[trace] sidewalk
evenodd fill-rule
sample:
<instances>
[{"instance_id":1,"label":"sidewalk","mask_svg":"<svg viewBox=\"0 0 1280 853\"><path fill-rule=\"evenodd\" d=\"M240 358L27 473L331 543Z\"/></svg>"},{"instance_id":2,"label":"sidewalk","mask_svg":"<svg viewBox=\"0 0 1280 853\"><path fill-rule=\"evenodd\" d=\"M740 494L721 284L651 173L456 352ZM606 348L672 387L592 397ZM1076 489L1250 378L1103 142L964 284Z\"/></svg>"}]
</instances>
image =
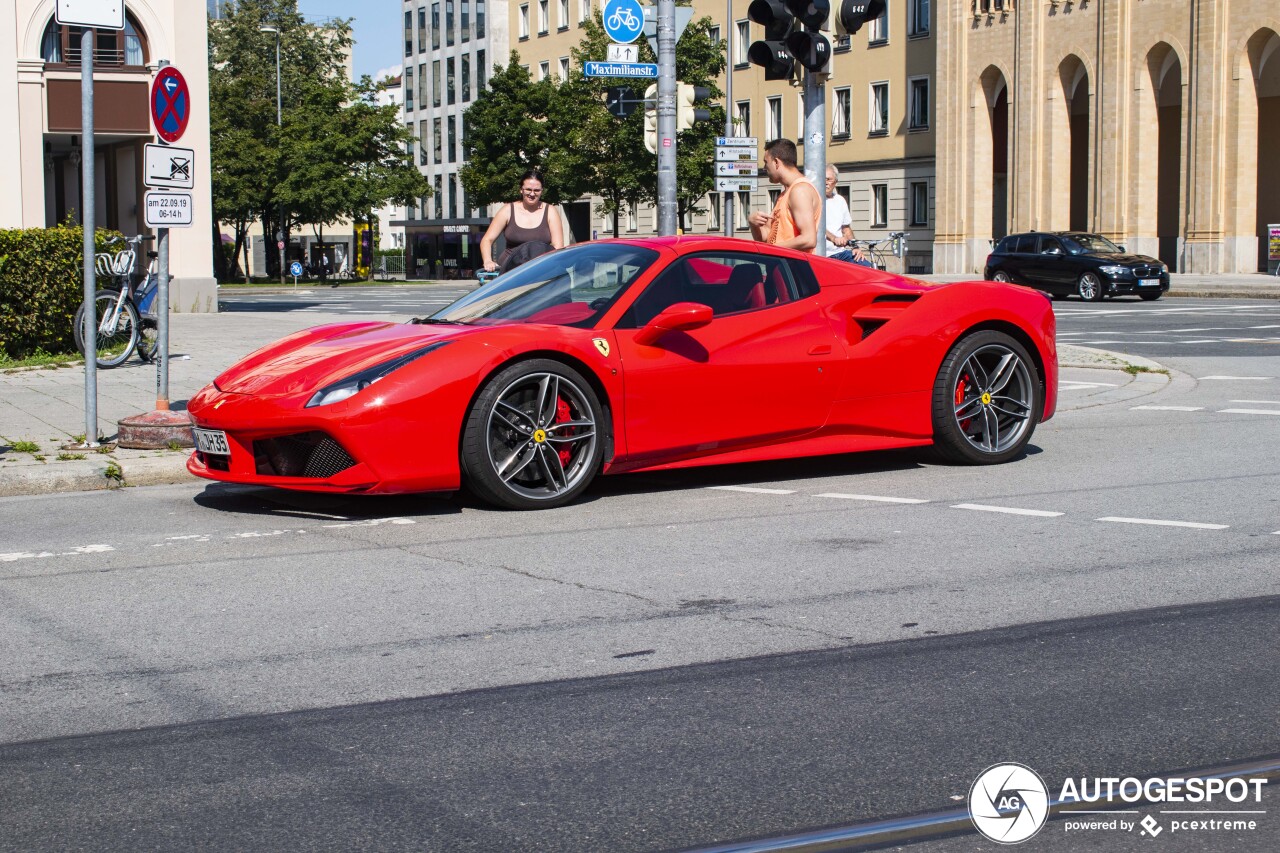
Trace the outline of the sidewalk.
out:
<instances>
[{"instance_id":1,"label":"sidewalk","mask_svg":"<svg viewBox=\"0 0 1280 853\"><path fill-rule=\"evenodd\" d=\"M33 368L0 372L0 497L185 482L193 479L184 469L189 450L126 450L111 446L120 419L149 412L155 406L157 370L133 358L120 368L97 371L99 432L108 442L99 453L63 451L62 446L76 441L85 431L85 381L83 364L60 368ZM169 382L171 407L176 410L220 372L255 349L299 329L326 323L351 321L351 315L277 312L239 312L219 314L172 314L171 339L175 342L170 361ZM1150 393L1164 381L1163 374L1139 373L1137 377L1122 371L1129 363L1155 370L1160 365L1137 357L1067 346L1060 347L1060 365L1067 371L1107 370L1121 384L1105 393L1122 398ZM1280 279L1258 276L1175 277L1174 294L1280 298ZM1060 401L1060 412L1087 399L1092 406L1110 400L1074 393L1070 399ZM935 281L968 280L962 276L920 276ZM360 317L404 321L404 316Z\"/></svg>"},{"instance_id":2,"label":"sidewalk","mask_svg":"<svg viewBox=\"0 0 1280 853\"><path fill-rule=\"evenodd\" d=\"M1280 299L1280 277L1260 273L1207 275L1170 273L1171 286L1165 297L1250 298ZM981 278L981 274L969 275L945 275L924 274L910 276L925 281L944 282L967 281Z\"/></svg>"}]
</instances>

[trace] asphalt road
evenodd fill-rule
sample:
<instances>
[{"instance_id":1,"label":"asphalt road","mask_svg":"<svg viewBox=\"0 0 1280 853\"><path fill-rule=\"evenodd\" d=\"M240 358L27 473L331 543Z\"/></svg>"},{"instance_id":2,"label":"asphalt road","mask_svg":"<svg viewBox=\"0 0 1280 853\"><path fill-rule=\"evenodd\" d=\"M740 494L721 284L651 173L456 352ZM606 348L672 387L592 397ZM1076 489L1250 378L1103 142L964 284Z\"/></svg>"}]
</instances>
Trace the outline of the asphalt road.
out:
<instances>
[{"instance_id":1,"label":"asphalt road","mask_svg":"<svg viewBox=\"0 0 1280 853\"><path fill-rule=\"evenodd\" d=\"M450 499L307 496L210 484L0 500L6 523L0 568L0 849L218 849L661 850L951 808L985 766L1005 760L1031 765L1054 787L1067 775L1147 776L1277 754L1277 549L1280 544L1280 353L1223 356L1194 343L1166 383L1108 391L1115 374L1093 370L1063 389L1064 412L1038 429L1027 457L994 469L938 466L924 453L889 453L603 479L575 506L543 513L500 513ZM1254 850L1280 847L1280 817L1268 813L1251 835L1182 835L1175 849ZM1071 838L1053 823L1023 849L1127 849L1148 839L1095 833ZM924 845L927 850L996 849L972 836Z\"/></svg>"}]
</instances>

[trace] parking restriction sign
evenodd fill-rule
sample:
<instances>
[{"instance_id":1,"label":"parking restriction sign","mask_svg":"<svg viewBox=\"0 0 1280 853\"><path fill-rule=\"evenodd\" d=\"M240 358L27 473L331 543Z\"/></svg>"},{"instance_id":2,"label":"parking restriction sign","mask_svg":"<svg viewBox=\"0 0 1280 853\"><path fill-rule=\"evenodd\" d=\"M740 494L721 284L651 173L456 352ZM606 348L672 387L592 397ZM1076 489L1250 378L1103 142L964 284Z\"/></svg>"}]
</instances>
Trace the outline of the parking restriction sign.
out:
<instances>
[{"instance_id":1,"label":"parking restriction sign","mask_svg":"<svg viewBox=\"0 0 1280 853\"><path fill-rule=\"evenodd\" d=\"M187 84L182 74L174 66L165 66L159 70L151 88L150 107L154 127L159 138L167 143L176 142L185 132L190 118L191 100Z\"/></svg>"}]
</instances>

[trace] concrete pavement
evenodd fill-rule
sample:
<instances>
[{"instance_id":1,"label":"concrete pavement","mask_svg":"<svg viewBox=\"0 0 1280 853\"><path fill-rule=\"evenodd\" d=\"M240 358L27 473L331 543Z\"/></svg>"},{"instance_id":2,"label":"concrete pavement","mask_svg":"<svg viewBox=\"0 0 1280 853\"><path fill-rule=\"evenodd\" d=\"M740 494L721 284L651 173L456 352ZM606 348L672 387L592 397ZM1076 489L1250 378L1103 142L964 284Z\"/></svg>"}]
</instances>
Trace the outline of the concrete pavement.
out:
<instances>
[{"instance_id":1,"label":"concrete pavement","mask_svg":"<svg viewBox=\"0 0 1280 853\"><path fill-rule=\"evenodd\" d=\"M98 371L98 432L106 441L97 452L62 450L85 433L85 380L83 364L54 368L27 368L0 372L0 497L185 482L193 479L184 469L189 450L129 450L113 446L120 419L148 412L155 408L157 369L134 358L116 369ZM354 319L349 315L235 312L219 314L175 314L171 316L170 401L175 410L225 368L255 349L300 328ZM1101 370L1108 371L1108 385L1095 389L1079 389L1061 401L1060 410L1149 394L1168 380L1163 374L1124 372L1128 364L1158 370L1159 365L1142 358L1069 346L1059 349L1063 378L1085 384ZM1176 276L1172 295L1280 297L1280 279L1259 275L1206 277ZM967 277L927 276L933 280L963 280ZM386 319L402 321L405 317L386 315Z\"/></svg>"}]
</instances>

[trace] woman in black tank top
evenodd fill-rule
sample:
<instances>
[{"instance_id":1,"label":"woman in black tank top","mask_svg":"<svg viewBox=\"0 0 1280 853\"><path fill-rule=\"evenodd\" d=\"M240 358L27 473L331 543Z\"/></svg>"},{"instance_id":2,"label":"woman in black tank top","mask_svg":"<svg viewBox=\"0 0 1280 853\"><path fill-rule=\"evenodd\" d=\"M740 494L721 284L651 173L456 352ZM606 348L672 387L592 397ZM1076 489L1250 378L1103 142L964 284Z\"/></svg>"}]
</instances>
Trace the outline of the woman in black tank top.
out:
<instances>
[{"instance_id":1,"label":"woman in black tank top","mask_svg":"<svg viewBox=\"0 0 1280 853\"><path fill-rule=\"evenodd\" d=\"M517 264L505 264L508 260L522 262L546 251L563 248L565 244L559 210L557 206L542 201L543 181L539 172L529 171L521 178L521 200L504 206L498 211L481 241L481 252L484 271L496 271L501 265L508 268ZM492 253L493 245L500 234L506 239L506 249L496 261Z\"/></svg>"}]
</instances>

